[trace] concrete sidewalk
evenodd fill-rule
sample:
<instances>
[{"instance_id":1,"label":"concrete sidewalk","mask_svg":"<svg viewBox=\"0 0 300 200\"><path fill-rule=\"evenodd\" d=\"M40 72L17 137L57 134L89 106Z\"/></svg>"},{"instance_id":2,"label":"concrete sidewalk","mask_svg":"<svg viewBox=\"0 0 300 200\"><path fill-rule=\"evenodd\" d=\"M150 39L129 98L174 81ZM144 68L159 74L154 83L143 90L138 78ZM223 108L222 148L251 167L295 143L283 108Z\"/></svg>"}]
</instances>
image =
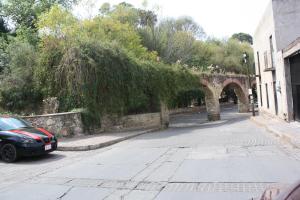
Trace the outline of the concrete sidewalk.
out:
<instances>
[{"instance_id":1,"label":"concrete sidewalk","mask_svg":"<svg viewBox=\"0 0 300 200\"><path fill-rule=\"evenodd\" d=\"M132 131L128 132L106 133L94 135L69 138L60 139L58 142L58 149L56 150L63 151L86 151L93 150L109 146L120 142L143 134L160 130L161 129L147 129L149 130Z\"/></svg>"},{"instance_id":2,"label":"concrete sidewalk","mask_svg":"<svg viewBox=\"0 0 300 200\"><path fill-rule=\"evenodd\" d=\"M265 116L261 116L251 117L251 120L257 124L264 127L270 132L274 134L282 140L289 143L293 146L297 148L300 148L300 123L298 122L290 122L290 123L282 121L281 120L272 118L264 115Z\"/></svg>"}]
</instances>

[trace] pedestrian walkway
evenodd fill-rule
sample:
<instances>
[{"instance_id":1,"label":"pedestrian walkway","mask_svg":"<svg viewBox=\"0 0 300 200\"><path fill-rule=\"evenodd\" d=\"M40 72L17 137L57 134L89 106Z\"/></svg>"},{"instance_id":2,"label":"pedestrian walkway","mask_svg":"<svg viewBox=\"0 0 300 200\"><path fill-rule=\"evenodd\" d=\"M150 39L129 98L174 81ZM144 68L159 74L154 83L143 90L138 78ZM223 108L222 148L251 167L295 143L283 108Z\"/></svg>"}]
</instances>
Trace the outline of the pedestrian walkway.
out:
<instances>
[{"instance_id":1,"label":"pedestrian walkway","mask_svg":"<svg viewBox=\"0 0 300 200\"><path fill-rule=\"evenodd\" d=\"M132 131L128 132L106 133L88 136L83 136L71 138L64 138L60 140L59 141L58 146L58 150L61 151L86 151L93 150L109 146L128 139L147 133L156 131L159 129L147 129L149 130Z\"/></svg>"},{"instance_id":2,"label":"pedestrian walkway","mask_svg":"<svg viewBox=\"0 0 300 200\"><path fill-rule=\"evenodd\" d=\"M284 141L289 143L295 147L300 149L300 123L298 122L291 122L289 123L278 119L272 118L268 116L263 116L259 115L261 116L252 117L251 120L260 125L265 127L266 129L274 134Z\"/></svg>"}]
</instances>

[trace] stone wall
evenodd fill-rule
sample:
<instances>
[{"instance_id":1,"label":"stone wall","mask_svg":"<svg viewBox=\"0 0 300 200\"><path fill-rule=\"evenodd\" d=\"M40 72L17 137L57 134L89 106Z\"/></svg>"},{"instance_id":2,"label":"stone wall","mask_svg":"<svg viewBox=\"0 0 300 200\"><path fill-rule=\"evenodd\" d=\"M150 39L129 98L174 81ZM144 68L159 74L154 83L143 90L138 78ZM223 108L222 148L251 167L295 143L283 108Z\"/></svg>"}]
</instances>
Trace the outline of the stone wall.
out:
<instances>
[{"instance_id":1,"label":"stone wall","mask_svg":"<svg viewBox=\"0 0 300 200\"><path fill-rule=\"evenodd\" d=\"M53 114L40 115L32 116L27 116L21 117L24 119L32 123L33 126L38 127L42 127L46 129L55 134L59 137L66 137L77 136L85 134L93 134L100 133L106 131L129 131L145 129L154 129L167 128L169 125L169 111L166 105L162 103L161 108L161 112L122 116L111 115L102 117L101 122L101 128L96 129L89 133L84 133L84 126L82 121L80 112L59 113Z\"/></svg>"},{"instance_id":2,"label":"stone wall","mask_svg":"<svg viewBox=\"0 0 300 200\"><path fill-rule=\"evenodd\" d=\"M204 106L197 106L193 107L181 108L172 109L169 111L170 115L174 115L184 113L189 113L204 112L206 111L206 107Z\"/></svg>"},{"instance_id":3,"label":"stone wall","mask_svg":"<svg viewBox=\"0 0 300 200\"><path fill-rule=\"evenodd\" d=\"M38 127L42 127L53 133L58 137L68 137L82 135L83 133L83 126L81 118L81 113L79 112L69 112L67 113L48 114L46 115L27 116L21 117L25 120L30 122L33 126Z\"/></svg>"},{"instance_id":4,"label":"stone wall","mask_svg":"<svg viewBox=\"0 0 300 200\"><path fill-rule=\"evenodd\" d=\"M103 131L120 131L145 129L154 128L160 128L161 126L161 114L159 113L149 113L145 114L131 115L121 117L115 116L106 116L102 118L101 123L101 127Z\"/></svg>"}]
</instances>

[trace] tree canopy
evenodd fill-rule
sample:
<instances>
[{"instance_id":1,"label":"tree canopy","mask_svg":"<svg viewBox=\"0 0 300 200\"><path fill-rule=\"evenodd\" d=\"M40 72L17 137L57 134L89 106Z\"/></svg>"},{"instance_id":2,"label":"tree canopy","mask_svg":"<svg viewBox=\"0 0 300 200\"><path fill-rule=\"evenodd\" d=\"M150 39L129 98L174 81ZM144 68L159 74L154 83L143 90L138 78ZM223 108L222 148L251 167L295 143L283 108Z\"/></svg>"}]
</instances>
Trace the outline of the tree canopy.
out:
<instances>
[{"instance_id":1,"label":"tree canopy","mask_svg":"<svg viewBox=\"0 0 300 200\"><path fill-rule=\"evenodd\" d=\"M251 35L250 34L242 33L235 33L237 34L233 34L231 38L234 39L235 39L241 42L247 42L252 45L253 43L253 39Z\"/></svg>"}]
</instances>

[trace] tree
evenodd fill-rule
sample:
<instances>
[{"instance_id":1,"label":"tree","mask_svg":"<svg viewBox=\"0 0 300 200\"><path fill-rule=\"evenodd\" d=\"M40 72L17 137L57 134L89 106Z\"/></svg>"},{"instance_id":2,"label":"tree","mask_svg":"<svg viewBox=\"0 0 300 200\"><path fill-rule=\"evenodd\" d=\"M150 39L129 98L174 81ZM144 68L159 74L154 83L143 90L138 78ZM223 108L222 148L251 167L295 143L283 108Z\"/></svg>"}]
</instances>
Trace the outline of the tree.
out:
<instances>
[{"instance_id":1,"label":"tree","mask_svg":"<svg viewBox=\"0 0 300 200\"><path fill-rule=\"evenodd\" d=\"M57 5L54 5L49 11L44 13L40 15L39 20L37 23L38 28L41 32L41 35L47 37L52 37L60 39L64 38L65 39L71 39L71 37L75 37L78 34L80 34L80 22L74 17L70 11Z\"/></svg>"},{"instance_id":2,"label":"tree","mask_svg":"<svg viewBox=\"0 0 300 200\"><path fill-rule=\"evenodd\" d=\"M211 49L209 43L205 41L203 41L197 40L199 41L195 41L193 45L193 50L191 59L188 60L187 63L190 67L192 67L196 68L200 70L207 70L207 67L211 65L211 64L210 60L214 53Z\"/></svg>"},{"instance_id":3,"label":"tree","mask_svg":"<svg viewBox=\"0 0 300 200\"><path fill-rule=\"evenodd\" d=\"M253 39L251 35L244 33L235 33L237 34L233 34L231 38L234 39L235 39L241 42L247 42L252 45L253 43Z\"/></svg>"},{"instance_id":4,"label":"tree","mask_svg":"<svg viewBox=\"0 0 300 200\"><path fill-rule=\"evenodd\" d=\"M186 17L180 17L182 18L174 19L171 18L162 20L158 25L152 28L148 26L145 28L140 30L141 37L144 45L150 50L157 51L164 61L168 63L175 63L178 61L185 63L192 58L193 50L193 45L197 38L201 38L205 35L203 29L190 18Z\"/></svg>"},{"instance_id":5,"label":"tree","mask_svg":"<svg viewBox=\"0 0 300 200\"><path fill-rule=\"evenodd\" d=\"M9 33L9 28L8 28L6 23L3 17L0 17L0 36L5 34Z\"/></svg>"},{"instance_id":6,"label":"tree","mask_svg":"<svg viewBox=\"0 0 300 200\"><path fill-rule=\"evenodd\" d=\"M174 63L178 62L185 63L189 60L191 59L193 52L193 45L195 41L195 39L191 33L182 31L177 31L173 36L168 42L168 44L163 55L165 60L169 63Z\"/></svg>"},{"instance_id":7,"label":"tree","mask_svg":"<svg viewBox=\"0 0 300 200\"><path fill-rule=\"evenodd\" d=\"M111 10L111 5L107 2L105 3L103 3L100 8L99 10L100 14L104 16L109 14Z\"/></svg>"},{"instance_id":8,"label":"tree","mask_svg":"<svg viewBox=\"0 0 300 200\"><path fill-rule=\"evenodd\" d=\"M54 5L60 5L64 7L71 7L71 5L77 0L24 0L5 0L3 4L3 11L5 15L11 19L18 25L22 24L27 26L28 27L34 27L34 23L38 16L42 13L47 11Z\"/></svg>"},{"instance_id":9,"label":"tree","mask_svg":"<svg viewBox=\"0 0 300 200\"><path fill-rule=\"evenodd\" d=\"M10 19L14 25L17 31L17 35L21 35L21 39L22 38L26 40L32 44L37 44L38 37L37 32L36 22L38 18L42 13L46 12L54 5L60 5L64 7L70 8L71 6L77 0L5 0L2 7L3 15Z\"/></svg>"},{"instance_id":10,"label":"tree","mask_svg":"<svg viewBox=\"0 0 300 200\"><path fill-rule=\"evenodd\" d=\"M253 52L252 48L249 43L245 42L240 42L234 39L230 39L228 40L221 41L217 40L211 40L207 41L211 52L211 56L209 62L211 66L215 67L217 66L220 70L228 73L247 74L247 66L244 65L243 60L243 52L247 52L250 57L249 59L250 63L253 63Z\"/></svg>"},{"instance_id":11,"label":"tree","mask_svg":"<svg viewBox=\"0 0 300 200\"><path fill-rule=\"evenodd\" d=\"M4 37L2 36L6 37L6 34L9 33L10 30L9 29L5 20L4 14L3 11L3 6L1 0L0 2L0 37Z\"/></svg>"},{"instance_id":12,"label":"tree","mask_svg":"<svg viewBox=\"0 0 300 200\"><path fill-rule=\"evenodd\" d=\"M33 110L37 108L37 103L41 101L41 96L39 92L34 89L34 85L33 78L34 68L37 63L37 54L33 46L27 43L22 42L18 41L14 41L7 46L8 60L8 66L3 73L0 78L0 106L5 109L11 111L18 111Z\"/></svg>"},{"instance_id":13,"label":"tree","mask_svg":"<svg viewBox=\"0 0 300 200\"><path fill-rule=\"evenodd\" d=\"M175 29L176 31L180 31L189 32L193 34L194 36L195 37L199 39L203 38L205 35L205 33L202 27L198 24L190 17L184 16L186 17L181 17L176 20L175 23Z\"/></svg>"},{"instance_id":14,"label":"tree","mask_svg":"<svg viewBox=\"0 0 300 200\"><path fill-rule=\"evenodd\" d=\"M136 27L139 23L139 18L138 9L137 9L130 4L124 2L117 5L113 6L107 14L106 16L118 21L124 24L128 24L134 27ZM105 8L105 3L104 6Z\"/></svg>"},{"instance_id":15,"label":"tree","mask_svg":"<svg viewBox=\"0 0 300 200\"><path fill-rule=\"evenodd\" d=\"M139 19L140 17L139 21L139 25L143 27L149 26L148 27L154 28L154 27L156 24L158 20L157 17L157 15L152 11L140 9L138 9Z\"/></svg>"},{"instance_id":16,"label":"tree","mask_svg":"<svg viewBox=\"0 0 300 200\"><path fill-rule=\"evenodd\" d=\"M4 69L7 68L8 64L8 59L7 48L8 44L7 40L3 37L0 36L0 74L2 74Z\"/></svg>"},{"instance_id":17,"label":"tree","mask_svg":"<svg viewBox=\"0 0 300 200\"><path fill-rule=\"evenodd\" d=\"M124 2L117 5L113 6L112 6L108 3L104 3L99 10L101 16L105 17L109 17L119 21L120 22L124 24L126 23L131 25L132 26L136 29L140 27L144 27L148 26L153 28L157 21L157 16L153 11L135 8L133 5Z\"/></svg>"}]
</instances>

